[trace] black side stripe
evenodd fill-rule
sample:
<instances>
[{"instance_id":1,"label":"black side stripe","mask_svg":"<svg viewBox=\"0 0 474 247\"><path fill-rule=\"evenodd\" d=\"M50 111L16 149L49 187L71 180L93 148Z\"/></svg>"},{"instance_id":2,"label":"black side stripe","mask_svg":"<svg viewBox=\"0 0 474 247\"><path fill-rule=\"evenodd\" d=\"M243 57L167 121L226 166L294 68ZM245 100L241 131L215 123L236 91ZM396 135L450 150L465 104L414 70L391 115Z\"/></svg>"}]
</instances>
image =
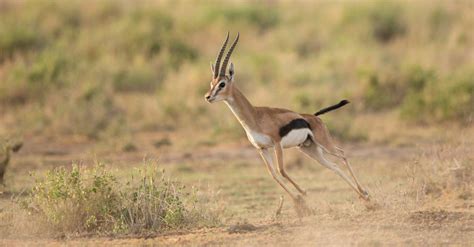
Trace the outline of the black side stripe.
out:
<instances>
[{"instance_id":1,"label":"black side stripe","mask_svg":"<svg viewBox=\"0 0 474 247\"><path fill-rule=\"evenodd\" d=\"M311 128L308 122L304 119L298 118L300 119L295 119L293 120L289 123L285 125L280 128L279 133L280 137L283 137L287 135L291 130L298 129L307 128L311 130Z\"/></svg>"}]
</instances>

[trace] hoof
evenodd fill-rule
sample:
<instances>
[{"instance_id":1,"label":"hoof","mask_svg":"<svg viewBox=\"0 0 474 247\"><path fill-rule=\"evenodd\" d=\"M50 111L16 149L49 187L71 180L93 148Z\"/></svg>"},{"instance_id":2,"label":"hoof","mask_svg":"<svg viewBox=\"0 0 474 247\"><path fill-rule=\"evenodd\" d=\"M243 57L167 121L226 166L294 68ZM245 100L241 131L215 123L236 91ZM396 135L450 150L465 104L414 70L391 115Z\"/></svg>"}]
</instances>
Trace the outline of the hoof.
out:
<instances>
[{"instance_id":1,"label":"hoof","mask_svg":"<svg viewBox=\"0 0 474 247\"><path fill-rule=\"evenodd\" d=\"M362 193L358 196L361 196L359 197L366 201L370 201L370 196L367 191L361 189L360 193Z\"/></svg>"}]
</instances>

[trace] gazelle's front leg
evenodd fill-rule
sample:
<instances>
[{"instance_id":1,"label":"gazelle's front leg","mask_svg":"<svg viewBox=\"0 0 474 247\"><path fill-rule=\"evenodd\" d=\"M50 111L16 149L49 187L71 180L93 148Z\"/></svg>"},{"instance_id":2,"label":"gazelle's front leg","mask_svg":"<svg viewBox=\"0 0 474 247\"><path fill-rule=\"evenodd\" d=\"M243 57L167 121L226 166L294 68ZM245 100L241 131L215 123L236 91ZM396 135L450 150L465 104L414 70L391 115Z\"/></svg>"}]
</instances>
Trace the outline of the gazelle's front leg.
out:
<instances>
[{"instance_id":1,"label":"gazelle's front leg","mask_svg":"<svg viewBox=\"0 0 474 247\"><path fill-rule=\"evenodd\" d=\"M294 185L294 186L302 195L306 195L306 192L297 185L289 176L286 172L284 168L283 157L283 151L280 143L276 143L274 147L275 151L275 154L277 158L278 167L278 171L279 171L281 175Z\"/></svg>"},{"instance_id":2,"label":"gazelle's front leg","mask_svg":"<svg viewBox=\"0 0 474 247\"><path fill-rule=\"evenodd\" d=\"M275 170L274 162L272 152L267 148L263 148L265 149L259 149L260 154L266 166L268 171L275 181L290 195L292 199L296 200L298 198L294 195L293 195L283 182L278 177Z\"/></svg>"}]
</instances>

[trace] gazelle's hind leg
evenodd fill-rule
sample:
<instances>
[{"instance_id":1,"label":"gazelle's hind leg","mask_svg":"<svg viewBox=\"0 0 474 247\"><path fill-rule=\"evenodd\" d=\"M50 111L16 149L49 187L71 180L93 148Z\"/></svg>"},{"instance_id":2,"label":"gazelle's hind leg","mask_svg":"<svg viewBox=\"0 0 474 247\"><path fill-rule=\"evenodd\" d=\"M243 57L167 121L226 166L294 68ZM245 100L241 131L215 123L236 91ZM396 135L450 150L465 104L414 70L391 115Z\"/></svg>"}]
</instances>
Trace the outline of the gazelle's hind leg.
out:
<instances>
[{"instance_id":1,"label":"gazelle's hind leg","mask_svg":"<svg viewBox=\"0 0 474 247\"><path fill-rule=\"evenodd\" d=\"M363 198L367 200L367 196L361 191L359 189L343 171L334 163L330 161L325 158L323 153L323 149L315 143L310 144L312 145L306 146L301 146L299 149L308 156L313 159L317 161L324 166L332 170L333 171L346 181L354 190L357 193Z\"/></svg>"},{"instance_id":2,"label":"gazelle's hind leg","mask_svg":"<svg viewBox=\"0 0 474 247\"><path fill-rule=\"evenodd\" d=\"M344 150L336 146L335 147L339 154L332 154L335 156L341 159L348 169L357 186L361 193L365 195L364 199L368 200L369 196L368 192L360 185L360 184L350 164L345 155Z\"/></svg>"}]
</instances>

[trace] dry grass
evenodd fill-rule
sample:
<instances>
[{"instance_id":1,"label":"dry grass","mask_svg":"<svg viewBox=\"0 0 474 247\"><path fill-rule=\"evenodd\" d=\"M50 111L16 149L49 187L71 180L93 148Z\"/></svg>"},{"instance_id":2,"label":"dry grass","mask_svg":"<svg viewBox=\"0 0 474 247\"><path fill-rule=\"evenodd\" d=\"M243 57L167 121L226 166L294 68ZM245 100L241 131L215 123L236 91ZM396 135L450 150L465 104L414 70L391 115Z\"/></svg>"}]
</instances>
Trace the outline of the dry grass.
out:
<instances>
[{"instance_id":1,"label":"dry grass","mask_svg":"<svg viewBox=\"0 0 474 247\"><path fill-rule=\"evenodd\" d=\"M151 240L135 240L131 239L113 240L110 244L152 243L156 241L169 244L199 244L253 245L268 244L277 245L319 243L324 244L361 244L365 245L404 244L464 244L472 243L472 225L474 221L473 202L472 163L474 157L468 150L472 144L470 132L466 132L455 141L449 140L420 144L416 146L353 146L347 150L353 165L363 184L367 187L378 207L367 207L343 181L332 172L304 158L297 151L290 151L286 156L288 171L309 193L306 199L308 206L314 211L314 215L299 219L289 198L285 198L281 215L275 219L275 215L279 202L279 196L284 194L266 172L257 155L248 157L238 155L246 153L246 149L237 149L235 157L229 162L217 154L227 148L213 148L208 157L200 158L196 152L195 157L168 161L167 165L169 176L179 179L183 185L198 187L198 191L206 191L210 187L219 193L218 203L224 208L218 214L225 226L214 228L203 228L199 230L184 230L177 234L156 235ZM68 240L68 244L102 243L100 238ZM231 234L227 232L245 225L247 230ZM19 231L9 237L13 243L21 236ZM131 169L119 165L121 173L128 174ZM16 214L16 219L31 220L26 214L23 219ZM208 202L201 202L203 206L207 208ZM1 215L5 218L6 208ZM57 240L43 240L52 243ZM206 192L204 198L210 198Z\"/></svg>"},{"instance_id":2,"label":"dry grass","mask_svg":"<svg viewBox=\"0 0 474 247\"><path fill-rule=\"evenodd\" d=\"M210 3L198 3L192 11L187 3L173 3L173 7L166 1L148 1L126 4L106 1L98 3L74 1L67 4L5 1L2 13L0 46L4 52L0 56L0 99L1 109L0 134L39 135L53 137L60 135L88 138L106 142L144 131L179 132L185 136L197 127L201 128L202 136L176 145L194 147L204 144L212 145L223 140L240 140L240 127L224 106L208 106L202 99L211 76L208 65L227 30L242 32L241 42L234 57L237 83L255 105L271 105L312 113L345 97L354 102L329 121L340 137L346 140L371 140L363 125L343 125L336 119L353 119L362 114L390 114L397 120L420 122L443 121L471 124L473 96L473 45L471 5L469 1L439 2L428 5L423 1L381 3L376 1L327 3L321 2L301 2L294 5L284 1L267 3L234 2L224 6L216 6ZM45 12L52 13L46 18L42 17Z\"/></svg>"},{"instance_id":3,"label":"dry grass","mask_svg":"<svg viewBox=\"0 0 474 247\"><path fill-rule=\"evenodd\" d=\"M473 98L473 4L469 1L426 1L298 2L273 1L262 3L234 1L224 6L201 2L190 8L189 2L145 1L130 3L106 1L70 1L66 3L3 1L0 5L0 89L0 135L22 137L25 145L9 164L0 196L0 245L30 244L42 237L40 244L103 245L134 244L225 245L249 246L280 245L470 245L474 242L473 195ZM274 217L282 192L267 173L255 150L250 148L242 129L224 104L209 105L202 100L210 77L208 65L229 26L232 33L240 30L241 40L232 61L236 64L236 83L254 104L288 108L301 112L312 112L347 97L352 103L343 109L321 117L344 147L361 181L371 193L378 207L363 204L345 183L330 171L304 158L295 151L289 151L285 158L289 173L310 193L305 199L315 215L299 219L290 201L286 197L280 216ZM105 185L95 186L93 173L86 175L82 184L72 189L71 163L93 164L98 160L110 165L99 177ZM144 157L157 160L179 184L140 173L133 169L142 166ZM167 198L179 203L169 205L189 213L164 215L154 207ZM64 177L62 181L51 179L36 184L30 173L44 174L59 167L65 168L52 173L53 178ZM30 211L22 210L15 202L23 199L30 194ZM162 188L174 191L163 199L151 193ZM67 197L50 197L51 192L71 188ZM214 225L211 210L224 225L208 228L200 226ZM150 238L120 238L128 234ZM70 240L48 238L68 235ZM51 190L54 180L58 188Z\"/></svg>"},{"instance_id":4,"label":"dry grass","mask_svg":"<svg viewBox=\"0 0 474 247\"><path fill-rule=\"evenodd\" d=\"M205 198L193 188L185 190L184 186L164 176L163 172L153 165L147 165L137 169L131 173L120 178L108 169L99 164L92 168L82 167L73 164L71 171L62 167L49 171L44 178L37 178L30 192L14 196L13 203L1 216L7 230L2 235L6 237L16 237L24 235L43 237L111 236L163 234L168 231L181 229L189 229L215 226L219 224L219 215L211 205L214 203L210 197ZM18 227L27 221L36 226L23 229Z\"/></svg>"}]
</instances>

